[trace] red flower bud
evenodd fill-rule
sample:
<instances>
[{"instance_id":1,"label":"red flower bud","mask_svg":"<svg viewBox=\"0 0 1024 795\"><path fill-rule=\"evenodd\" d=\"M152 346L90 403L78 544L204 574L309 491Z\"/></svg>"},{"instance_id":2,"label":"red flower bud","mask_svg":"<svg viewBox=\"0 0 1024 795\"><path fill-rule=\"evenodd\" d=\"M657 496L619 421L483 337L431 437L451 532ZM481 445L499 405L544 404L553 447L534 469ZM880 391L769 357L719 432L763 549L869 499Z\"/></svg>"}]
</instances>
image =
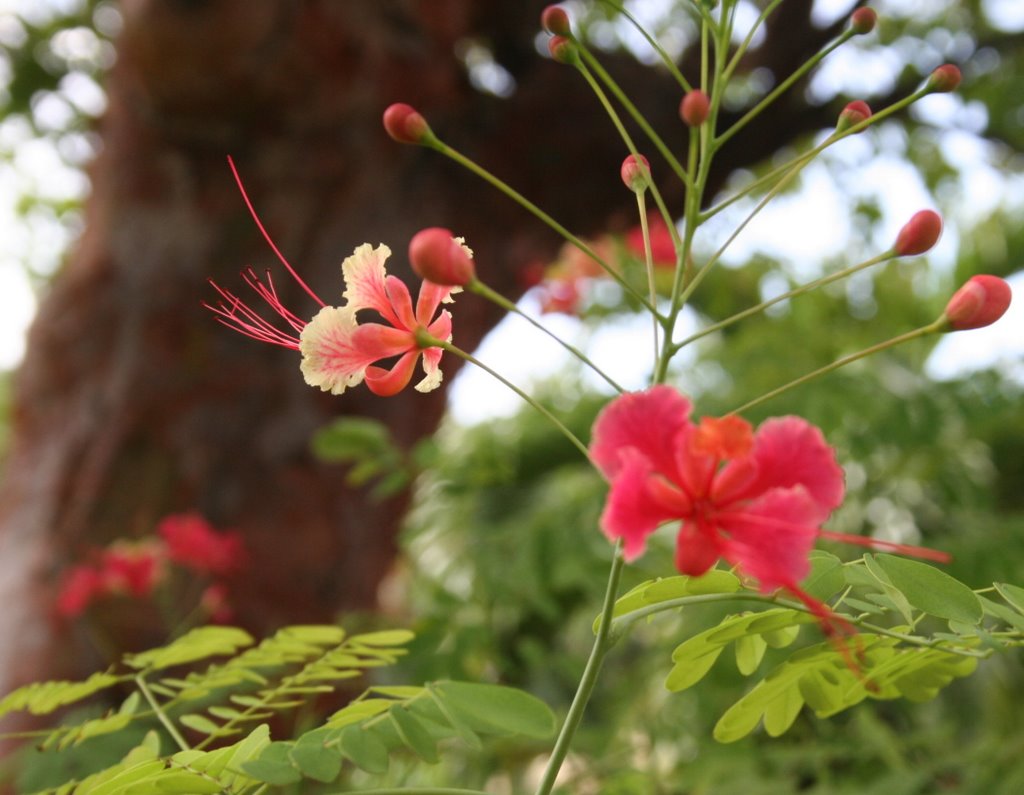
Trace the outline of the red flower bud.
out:
<instances>
[{"instance_id":1,"label":"red flower bud","mask_svg":"<svg viewBox=\"0 0 1024 795\"><path fill-rule=\"evenodd\" d=\"M387 108L383 115L383 125L385 130L392 139L401 143L417 144L424 143L426 138L432 135L431 131L424 117L408 104L400 103L394 103Z\"/></svg>"},{"instance_id":2,"label":"red flower bud","mask_svg":"<svg viewBox=\"0 0 1024 795\"><path fill-rule=\"evenodd\" d=\"M552 35L569 36L571 32L570 20L565 10L557 5L552 5L547 7L542 11L541 18L541 22L542 28Z\"/></svg>"},{"instance_id":3,"label":"red flower bud","mask_svg":"<svg viewBox=\"0 0 1024 795\"><path fill-rule=\"evenodd\" d=\"M867 103L861 100L856 100L847 104L839 116L836 127L836 132L841 133L871 117L872 112Z\"/></svg>"},{"instance_id":4,"label":"red flower bud","mask_svg":"<svg viewBox=\"0 0 1024 795\"><path fill-rule=\"evenodd\" d=\"M995 322L1005 313L1010 304L1012 296L1010 287L1006 281L993 275L975 275L956 291L947 304L944 312L944 316L951 330L957 331L985 327Z\"/></svg>"},{"instance_id":5,"label":"red flower bud","mask_svg":"<svg viewBox=\"0 0 1024 795\"><path fill-rule=\"evenodd\" d=\"M899 232L893 250L897 256L904 256L919 255L931 249L940 237L942 230L942 220L938 213L931 210L923 210L914 214Z\"/></svg>"},{"instance_id":6,"label":"red flower bud","mask_svg":"<svg viewBox=\"0 0 1024 795\"><path fill-rule=\"evenodd\" d=\"M929 77L925 87L932 92L943 93L951 92L957 89L961 82L962 78L961 72L959 68L952 64L944 64L933 71Z\"/></svg>"},{"instance_id":7,"label":"red flower bud","mask_svg":"<svg viewBox=\"0 0 1024 795\"><path fill-rule=\"evenodd\" d=\"M450 230L437 227L422 230L413 236L409 244L409 258L413 271L426 281L443 286L464 286L475 280L475 272L471 250L463 244L463 238L454 238Z\"/></svg>"},{"instance_id":8,"label":"red flower bud","mask_svg":"<svg viewBox=\"0 0 1024 795\"><path fill-rule=\"evenodd\" d=\"M575 43L568 37L561 35L556 35L551 38L548 43L549 51L553 59L559 63L568 64L575 64L578 59L578 51Z\"/></svg>"},{"instance_id":9,"label":"red flower bud","mask_svg":"<svg viewBox=\"0 0 1024 795\"><path fill-rule=\"evenodd\" d=\"M643 192L649 184L650 168L647 158L642 155L635 156L631 154L623 160L620 170L621 179L627 187L636 192Z\"/></svg>"},{"instance_id":10,"label":"red flower bud","mask_svg":"<svg viewBox=\"0 0 1024 795\"><path fill-rule=\"evenodd\" d=\"M855 10L850 17L850 25L851 29L855 34L862 35L871 32L875 27L877 20L877 14L872 8L862 7Z\"/></svg>"},{"instance_id":11,"label":"red flower bud","mask_svg":"<svg viewBox=\"0 0 1024 795\"><path fill-rule=\"evenodd\" d=\"M695 89L684 96L681 102L679 111L681 119L690 127L700 126L707 119L709 111L709 99L703 91Z\"/></svg>"}]
</instances>

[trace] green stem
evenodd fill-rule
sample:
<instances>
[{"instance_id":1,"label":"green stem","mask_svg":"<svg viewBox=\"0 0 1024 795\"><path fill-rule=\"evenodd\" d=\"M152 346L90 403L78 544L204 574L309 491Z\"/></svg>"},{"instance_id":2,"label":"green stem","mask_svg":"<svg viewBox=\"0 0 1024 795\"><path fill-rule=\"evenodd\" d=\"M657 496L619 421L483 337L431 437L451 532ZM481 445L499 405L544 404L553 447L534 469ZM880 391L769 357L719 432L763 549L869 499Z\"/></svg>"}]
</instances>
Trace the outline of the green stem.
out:
<instances>
[{"instance_id":1,"label":"green stem","mask_svg":"<svg viewBox=\"0 0 1024 795\"><path fill-rule=\"evenodd\" d=\"M664 50L652 35L619 3L614 0L602 0L605 4L610 6L626 18L635 27L658 54L667 70L686 93L690 92L693 88L679 70L675 62Z\"/></svg>"},{"instance_id":2,"label":"green stem","mask_svg":"<svg viewBox=\"0 0 1024 795\"><path fill-rule=\"evenodd\" d=\"M634 142L599 84L582 61L578 61L576 66L591 88L604 108L630 153L636 157L640 154ZM660 193L652 179L648 179L648 186L677 249L681 243L674 222ZM657 316L656 309L652 307L652 312Z\"/></svg>"},{"instance_id":3,"label":"green stem","mask_svg":"<svg viewBox=\"0 0 1024 795\"><path fill-rule=\"evenodd\" d=\"M479 280L475 280L466 285L466 289L494 303L509 312L518 315L549 337L582 362L589 367L619 393L623 393L625 390L577 348L564 340L559 336L520 309L516 304L495 291Z\"/></svg>"},{"instance_id":4,"label":"green stem","mask_svg":"<svg viewBox=\"0 0 1024 795\"><path fill-rule=\"evenodd\" d=\"M605 657L614 641L611 635L612 617L624 560L621 553L623 541L619 540L615 546L600 621L593 646L575 695L559 734L537 791L535 795L549 795L553 788L557 777L582 718L586 706L593 692Z\"/></svg>"},{"instance_id":5,"label":"green stem","mask_svg":"<svg viewBox=\"0 0 1024 795\"><path fill-rule=\"evenodd\" d=\"M486 372L514 392L546 418L589 460L589 452L585 444L563 423L545 407L520 388L493 369L465 351L450 343L432 337L424 331L417 333L417 342L423 347L438 347L461 358Z\"/></svg>"},{"instance_id":6,"label":"green stem","mask_svg":"<svg viewBox=\"0 0 1024 795\"><path fill-rule=\"evenodd\" d=\"M613 621L613 635L618 638L634 624L655 614L698 604L735 601L751 601L783 607L817 617L815 613L802 603L770 595L764 595L753 593L722 593L694 595L676 598L638 609L617 617ZM860 617L841 615L842 619L868 632L894 638L911 645L928 648L939 648L950 653L962 656L984 658L988 653L960 647L949 647L942 645L951 642L946 639L932 639L897 632L871 623Z\"/></svg>"},{"instance_id":7,"label":"green stem","mask_svg":"<svg viewBox=\"0 0 1024 795\"><path fill-rule=\"evenodd\" d=\"M636 191L637 202L644 247L646 269L651 303L656 304L656 292L654 268L648 223L645 204L644 191ZM652 318L653 326L653 341L654 363L658 362L660 358L658 341L659 319L656 315Z\"/></svg>"},{"instance_id":8,"label":"green stem","mask_svg":"<svg viewBox=\"0 0 1024 795\"><path fill-rule=\"evenodd\" d=\"M134 681L160 722L180 749L184 751L190 750L190 747L166 714L148 687L142 675L143 674L139 674L134 677Z\"/></svg>"},{"instance_id":9,"label":"green stem","mask_svg":"<svg viewBox=\"0 0 1024 795\"><path fill-rule=\"evenodd\" d=\"M707 326L672 346L674 352L697 340L762 311L784 300L790 299L851 275L876 264L889 260L897 255L891 250L866 261L849 267L800 286L769 300L765 301L717 322Z\"/></svg>"},{"instance_id":10,"label":"green stem","mask_svg":"<svg viewBox=\"0 0 1024 795\"><path fill-rule=\"evenodd\" d=\"M437 138L431 138L424 143L483 179L525 209L593 260L628 292L650 311L656 311L648 303L645 297L629 284L617 270L597 254L592 248L532 202L497 177Z\"/></svg>"},{"instance_id":11,"label":"green stem","mask_svg":"<svg viewBox=\"0 0 1024 795\"><path fill-rule=\"evenodd\" d=\"M929 334L939 332L945 328L945 320L944 315L932 323L841 358L766 393L732 410L729 414L738 414L805 383L860 359L895 346Z\"/></svg>"},{"instance_id":12,"label":"green stem","mask_svg":"<svg viewBox=\"0 0 1024 795\"><path fill-rule=\"evenodd\" d=\"M581 44L578 49L587 64L614 95L662 155L675 174L688 189L691 184L689 178L684 168L663 140L653 129L645 118L595 57Z\"/></svg>"},{"instance_id":13,"label":"green stem","mask_svg":"<svg viewBox=\"0 0 1024 795\"><path fill-rule=\"evenodd\" d=\"M723 78L726 82L729 80L741 60L746 53L753 38L759 28L780 3L781 5L782 0L773 0L762 12L751 28L747 35L735 52L723 72Z\"/></svg>"},{"instance_id":14,"label":"green stem","mask_svg":"<svg viewBox=\"0 0 1024 795\"><path fill-rule=\"evenodd\" d=\"M758 103L730 128L719 136L714 143L714 147L718 149L743 128L796 82L811 70L824 58L854 35L853 30L846 30L837 38L803 64Z\"/></svg>"}]
</instances>

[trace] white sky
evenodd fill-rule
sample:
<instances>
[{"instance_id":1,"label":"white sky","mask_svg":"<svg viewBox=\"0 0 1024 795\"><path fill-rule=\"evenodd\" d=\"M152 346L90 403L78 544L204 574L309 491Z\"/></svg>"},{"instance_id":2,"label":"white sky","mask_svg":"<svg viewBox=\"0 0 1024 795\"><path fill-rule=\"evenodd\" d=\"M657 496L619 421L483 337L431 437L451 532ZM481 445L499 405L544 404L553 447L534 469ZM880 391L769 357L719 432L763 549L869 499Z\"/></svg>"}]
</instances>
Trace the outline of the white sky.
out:
<instances>
[{"instance_id":1,"label":"white sky","mask_svg":"<svg viewBox=\"0 0 1024 795\"><path fill-rule=\"evenodd\" d=\"M736 242L729 259L736 262L757 250L790 262L797 273L813 278L820 261L843 250L854 260L888 247L901 225L918 209L936 206L911 169L897 158L871 157L866 142L858 137L846 141L830 155L845 168L838 187L821 166L807 169L801 190L772 203ZM34 211L27 222L15 213L22 196L33 194L57 201L83 198L89 186L79 170L68 167L50 143L34 139L27 125L9 119L0 127L0 369L15 367L24 353L24 333L35 311L35 298L24 266L43 276L57 269L72 234L45 206ZM939 126L955 130L942 136L943 152L963 170L954 215L947 214L948 232L928 256L930 264L939 271L950 268L958 243L956 225L970 225L1000 205L1024 212L1024 178L1005 175L976 133L985 128L984 108L965 106L957 97L935 96L918 103L913 112ZM1024 273L1010 282L1021 297L1002 320L992 328L948 335L927 365L930 375L947 379L997 362L1024 378ZM508 318L488 337L478 355L520 386L556 373L566 364L565 351L520 319ZM571 341L581 345L625 387L642 387L648 358L636 354L650 347L650 322L645 318L612 326L584 340L581 325L568 317L551 315L543 321ZM453 411L458 421L469 422L516 410L519 399L484 373L466 367L451 389ZM881 53L866 60L854 51L837 53L811 89L812 95L828 84L856 97L865 79L877 86L894 67ZM103 111L103 96L96 84L79 72L36 108L44 123L58 130L73 104L93 114ZM876 241L857 240L846 209L857 194L879 200L884 219ZM1009 32L1024 29L1024 0L987 0L984 7L992 22ZM933 15L946 12L951 1L878 0L877 9ZM66 57L97 57L97 42L77 33L60 41ZM63 154L74 162L87 160L93 143L83 134L62 139ZM4 12L39 6L26 0L0 0L0 39L11 34ZM823 22L848 3L843 0L817 0L816 13ZM521 306L533 314L538 308L529 295ZM663 0L646 0L651 14L656 14ZM0 91L5 79L5 64L0 60ZM53 5L73 4L73 0L48 0ZM883 128L866 135L889 135Z\"/></svg>"}]
</instances>

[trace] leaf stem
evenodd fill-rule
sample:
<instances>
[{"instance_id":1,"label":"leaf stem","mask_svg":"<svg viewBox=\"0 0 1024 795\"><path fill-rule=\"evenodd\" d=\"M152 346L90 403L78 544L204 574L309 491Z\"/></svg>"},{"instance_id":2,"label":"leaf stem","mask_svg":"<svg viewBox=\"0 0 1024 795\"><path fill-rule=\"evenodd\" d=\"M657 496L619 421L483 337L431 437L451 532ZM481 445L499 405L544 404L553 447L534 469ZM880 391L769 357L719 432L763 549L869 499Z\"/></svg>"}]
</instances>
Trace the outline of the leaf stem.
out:
<instances>
[{"instance_id":1,"label":"leaf stem","mask_svg":"<svg viewBox=\"0 0 1024 795\"><path fill-rule=\"evenodd\" d=\"M534 398L489 366L467 352L450 343L432 337L420 331L416 336L419 343L427 347L438 347L459 357L483 370L499 381L514 392L552 423L584 456L589 462L589 452L586 446L565 424Z\"/></svg>"},{"instance_id":2,"label":"leaf stem","mask_svg":"<svg viewBox=\"0 0 1024 795\"><path fill-rule=\"evenodd\" d=\"M132 678L136 685L152 709L157 718L171 737L181 750L185 751L190 750L190 747L158 702L143 678L141 673Z\"/></svg>"},{"instance_id":3,"label":"leaf stem","mask_svg":"<svg viewBox=\"0 0 1024 795\"><path fill-rule=\"evenodd\" d=\"M466 289L494 303L507 311L518 315L559 344L566 350L590 368L619 393L624 393L624 389L599 367L595 364L580 350L560 337L535 319L521 310L517 305L479 280L475 280L466 285Z\"/></svg>"},{"instance_id":4,"label":"leaf stem","mask_svg":"<svg viewBox=\"0 0 1024 795\"><path fill-rule=\"evenodd\" d=\"M860 359L895 346L942 330L945 320L944 316L929 324L841 358L772 390L732 410L730 414L738 414L805 383Z\"/></svg>"},{"instance_id":5,"label":"leaf stem","mask_svg":"<svg viewBox=\"0 0 1024 795\"><path fill-rule=\"evenodd\" d=\"M594 689L605 657L614 642L611 633L613 611L624 561L621 553L622 543L621 538L615 545L599 626L592 649L576 692L535 795L549 795L553 788L557 777L582 718L585 709Z\"/></svg>"}]
</instances>

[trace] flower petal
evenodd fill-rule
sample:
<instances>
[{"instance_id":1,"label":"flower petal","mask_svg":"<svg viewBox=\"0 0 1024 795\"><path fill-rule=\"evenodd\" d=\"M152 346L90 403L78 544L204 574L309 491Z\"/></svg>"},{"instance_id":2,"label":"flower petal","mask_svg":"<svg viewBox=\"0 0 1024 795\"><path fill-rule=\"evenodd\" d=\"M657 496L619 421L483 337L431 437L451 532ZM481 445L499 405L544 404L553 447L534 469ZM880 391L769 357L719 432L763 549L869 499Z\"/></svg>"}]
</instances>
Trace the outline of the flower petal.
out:
<instances>
[{"instance_id":1,"label":"flower petal","mask_svg":"<svg viewBox=\"0 0 1024 795\"><path fill-rule=\"evenodd\" d=\"M594 424L590 449L591 459L608 479L615 479L623 466L623 452L632 447L649 460L651 469L661 473L670 479L676 480L676 451L681 433L692 426L688 418L692 403L669 386L655 386L643 392L625 394L613 400L602 410Z\"/></svg>"},{"instance_id":2,"label":"flower petal","mask_svg":"<svg viewBox=\"0 0 1024 795\"><path fill-rule=\"evenodd\" d=\"M368 366L365 371L365 377L367 386L371 391L379 396L389 397L395 395L405 387L411 379L419 353L416 349L402 355L398 362L394 364L390 370L374 366Z\"/></svg>"},{"instance_id":3,"label":"flower petal","mask_svg":"<svg viewBox=\"0 0 1024 795\"><path fill-rule=\"evenodd\" d=\"M779 488L770 490L741 510L722 512L716 516L719 526L727 536L724 546L724 557L737 566L746 574L758 580L762 591L769 591L779 587L792 588L806 576L809 569L808 557L817 536L820 522L820 506L802 486Z\"/></svg>"},{"instance_id":4,"label":"flower petal","mask_svg":"<svg viewBox=\"0 0 1024 795\"><path fill-rule=\"evenodd\" d=\"M423 368L426 375L414 388L417 391L424 393L431 391L439 387L442 381L443 375L439 367L440 360L443 353L443 349L434 347L423 350Z\"/></svg>"},{"instance_id":5,"label":"flower petal","mask_svg":"<svg viewBox=\"0 0 1024 795\"><path fill-rule=\"evenodd\" d=\"M444 286L424 281L420 288L416 309L416 318L419 324L423 326L429 325L441 303L452 303L451 295L461 291L461 287Z\"/></svg>"},{"instance_id":6,"label":"flower petal","mask_svg":"<svg viewBox=\"0 0 1024 795\"><path fill-rule=\"evenodd\" d=\"M675 558L676 567L680 572L689 576L701 576L709 570L723 554L724 550L720 540L715 533L708 533L698 522L688 521L683 523L677 536Z\"/></svg>"},{"instance_id":7,"label":"flower petal","mask_svg":"<svg viewBox=\"0 0 1024 795\"><path fill-rule=\"evenodd\" d=\"M324 307L301 332L299 347L303 357L300 367L307 383L335 394L342 394L346 388L359 384L364 378L366 367L374 361L403 353L415 347L415 342L410 333L378 324L357 324L354 310L347 307Z\"/></svg>"},{"instance_id":8,"label":"flower petal","mask_svg":"<svg viewBox=\"0 0 1024 795\"><path fill-rule=\"evenodd\" d=\"M385 286L386 271L384 263L391 253L390 248L382 244L375 249L368 244L362 244L355 249L352 255L346 258L342 264L342 272L346 287L342 297L347 301L346 308L354 312L366 308L374 309L382 315L386 321L397 327L399 321L392 308L392 304Z\"/></svg>"},{"instance_id":9,"label":"flower petal","mask_svg":"<svg viewBox=\"0 0 1024 795\"><path fill-rule=\"evenodd\" d=\"M385 288L393 315L398 321L391 324L412 331L419 325L413 311L410 291L404 282L395 276L387 276L385 280Z\"/></svg>"},{"instance_id":10,"label":"flower petal","mask_svg":"<svg viewBox=\"0 0 1024 795\"><path fill-rule=\"evenodd\" d=\"M802 486L819 507L819 525L842 501L845 489L843 472L836 460L833 448L828 445L819 429L799 417L789 416L766 420L755 433L753 456L757 464L758 473L741 497L754 498L770 489Z\"/></svg>"},{"instance_id":11,"label":"flower petal","mask_svg":"<svg viewBox=\"0 0 1024 795\"><path fill-rule=\"evenodd\" d=\"M600 522L602 529L608 538L614 540L620 538L624 540L624 557L628 562L642 555L646 545L646 537L655 531L658 526L669 520L681 518L678 510L664 501L657 499L657 489L651 488L651 480L658 477L650 460L635 448L625 446L617 456L618 471L613 481Z\"/></svg>"}]
</instances>

